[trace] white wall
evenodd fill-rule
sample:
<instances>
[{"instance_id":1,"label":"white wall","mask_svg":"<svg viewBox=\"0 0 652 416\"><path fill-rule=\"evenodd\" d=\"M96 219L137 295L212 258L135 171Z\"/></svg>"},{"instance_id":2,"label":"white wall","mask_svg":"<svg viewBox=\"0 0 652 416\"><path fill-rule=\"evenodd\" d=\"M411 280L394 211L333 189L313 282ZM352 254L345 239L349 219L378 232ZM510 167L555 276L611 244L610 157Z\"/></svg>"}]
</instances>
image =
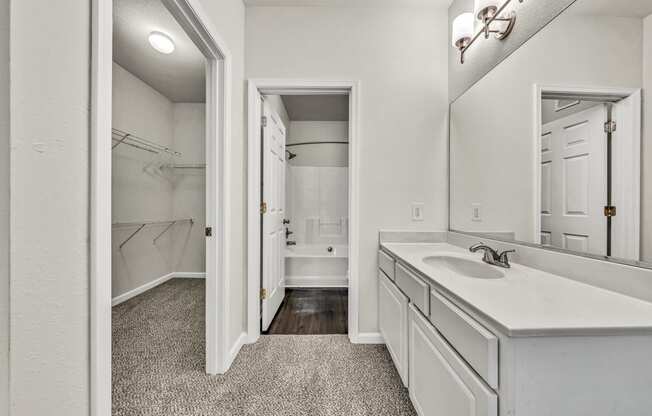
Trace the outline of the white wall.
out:
<instances>
[{"instance_id":1,"label":"white wall","mask_svg":"<svg viewBox=\"0 0 652 416\"><path fill-rule=\"evenodd\" d=\"M0 416L7 416L9 403L8 389L9 377L9 261L9 180L10 175L9 162L10 158L9 135L9 0L0 0Z\"/></svg>"},{"instance_id":2,"label":"white wall","mask_svg":"<svg viewBox=\"0 0 652 416\"><path fill-rule=\"evenodd\" d=\"M168 171L161 170L160 166L171 161L169 156L155 154L125 145L120 145L112 151L112 223L150 221L165 221L173 218L172 200L173 196L173 180ZM113 67L113 127L174 149L173 138L174 105L170 100L115 63ZM174 271L171 262L171 233L166 233L155 246L152 241L167 225L146 226L120 250L119 245L135 231L139 226L114 228L112 234L112 296L116 297ZM189 228L189 224L182 224L184 228Z\"/></svg>"},{"instance_id":3,"label":"white wall","mask_svg":"<svg viewBox=\"0 0 652 416\"><path fill-rule=\"evenodd\" d=\"M90 23L90 1L66 0L47 2L36 0L11 1L10 57L11 63L11 202L10 259L11 331L10 346L11 396L11 416L49 415L54 416L87 416L89 411L89 179Z\"/></svg>"},{"instance_id":4,"label":"white wall","mask_svg":"<svg viewBox=\"0 0 652 416\"><path fill-rule=\"evenodd\" d=\"M11 402L12 416L44 415L87 416L89 407L89 331L88 297L89 146L90 2L67 0L52 2L22 0L11 3L11 96L13 104L11 118L11 186L16 190L11 197L11 270ZM232 75L231 147L235 156L229 166L232 192L227 199L234 214L232 235L227 237L231 244L229 294L235 305L229 315L230 345L234 344L245 324L243 239L245 203L243 184L245 179L243 130L244 48L244 6L241 0L199 0L233 56Z\"/></svg>"},{"instance_id":5,"label":"white wall","mask_svg":"<svg viewBox=\"0 0 652 416\"><path fill-rule=\"evenodd\" d=\"M447 60L441 58L447 56L447 10L430 8L248 7L246 24L247 78L349 79L360 81L360 196L360 268L358 272L360 296L359 331L365 333L377 333L377 269L376 255L379 228L447 228ZM411 221L410 201L425 202L425 222L415 223Z\"/></svg>"},{"instance_id":6,"label":"white wall","mask_svg":"<svg viewBox=\"0 0 652 416\"><path fill-rule=\"evenodd\" d=\"M348 141L348 133L349 125L348 121L292 121L290 124L290 130L287 142L289 144L301 142L326 141ZM288 148L293 152L298 156L288 162L293 166L307 166L344 167L348 166L348 145L336 144L321 144L319 145L314 145L292 146Z\"/></svg>"},{"instance_id":7,"label":"white wall","mask_svg":"<svg viewBox=\"0 0 652 416\"><path fill-rule=\"evenodd\" d=\"M534 162L535 142L533 87L535 83L551 85L621 87L641 87L641 55L642 21L634 18L586 17L564 14L546 27L453 103L451 119L451 214L451 229L478 232L514 231L517 240L538 242L538 236L533 235L536 216L534 204L534 179L537 167ZM483 222L470 221L473 203L482 203ZM612 59L604 59L604 50L610 51ZM487 105L488 100L498 104Z\"/></svg>"},{"instance_id":8,"label":"white wall","mask_svg":"<svg viewBox=\"0 0 652 416\"><path fill-rule=\"evenodd\" d=\"M246 121L244 117L244 72L245 8L242 0L199 0L221 37L227 44L232 56L231 76L232 80L231 89L231 128L230 147L232 156L228 163L230 183L230 194L226 196L226 203L230 205L231 234L225 237L229 247L228 263L231 271L225 278L229 279L227 286L229 292L226 296L230 299L232 308L229 312L229 320L226 324L229 335L228 345L233 346L246 328L246 259L244 254L246 250L246 167L245 163L246 149L243 133Z\"/></svg>"},{"instance_id":9,"label":"white wall","mask_svg":"<svg viewBox=\"0 0 652 416\"><path fill-rule=\"evenodd\" d=\"M205 169L176 169L172 171L173 195L172 214L173 218L194 218L194 223L191 228L187 223L176 226L171 230L173 245L172 255L173 268L175 272L205 272L206 245L205 240L206 197ZM205 164L205 103L174 103L173 114L174 148L182 153L182 157L177 159L177 163L196 164Z\"/></svg>"},{"instance_id":10,"label":"white wall","mask_svg":"<svg viewBox=\"0 0 652 416\"><path fill-rule=\"evenodd\" d=\"M167 164L205 164L205 105L201 103L174 103L114 62L113 81L113 126L119 129L169 147L181 153L181 157L171 157L165 154L157 155L121 144L113 150L112 206L113 223L126 223L144 221L163 221L192 218L194 223L185 222L176 224L153 244L154 240L169 224L146 226L120 249L119 244L137 230L138 225L113 229L112 295L116 297L172 272L205 272L205 169L168 169Z\"/></svg>"},{"instance_id":11,"label":"white wall","mask_svg":"<svg viewBox=\"0 0 652 416\"><path fill-rule=\"evenodd\" d=\"M642 192L641 199L642 203L641 210L641 257L643 261L652 262L652 152L652 14L644 20L643 27L643 71L644 115L643 119L644 131L642 139Z\"/></svg>"}]
</instances>

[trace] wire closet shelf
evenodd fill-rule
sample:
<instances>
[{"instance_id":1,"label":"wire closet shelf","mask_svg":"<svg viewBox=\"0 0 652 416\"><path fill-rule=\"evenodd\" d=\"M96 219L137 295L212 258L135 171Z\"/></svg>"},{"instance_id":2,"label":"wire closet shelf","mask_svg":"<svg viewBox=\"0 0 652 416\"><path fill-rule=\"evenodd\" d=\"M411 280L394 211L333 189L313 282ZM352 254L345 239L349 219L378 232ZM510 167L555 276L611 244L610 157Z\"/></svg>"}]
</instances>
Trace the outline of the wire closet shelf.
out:
<instances>
[{"instance_id":1,"label":"wire closet shelf","mask_svg":"<svg viewBox=\"0 0 652 416\"><path fill-rule=\"evenodd\" d=\"M164 153L176 157L182 157L181 153L163 145L116 128L112 128L112 150L123 144L126 145L155 154L159 154Z\"/></svg>"},{"instance_id":2,"label":"wire closet shelf","mask_svg":"<svg viewBox=\"0 0 652 416\"><path fill-rule=\"evenodd\" d=\"M138 227L129 236L120 243L119 248L122 249L124 245L134 237L142 230L147 226L156 225L167 225L153 240L153 244L156 244L157 240L161 237L168 231L176 224L185 222L189 222L191 226L194 224L194 220L191 218L185 218L183 219L178 219L163 221L152 221L132 222L116 223L112 224L112 228L125 228Z\"/></svg>"}]
</instances>

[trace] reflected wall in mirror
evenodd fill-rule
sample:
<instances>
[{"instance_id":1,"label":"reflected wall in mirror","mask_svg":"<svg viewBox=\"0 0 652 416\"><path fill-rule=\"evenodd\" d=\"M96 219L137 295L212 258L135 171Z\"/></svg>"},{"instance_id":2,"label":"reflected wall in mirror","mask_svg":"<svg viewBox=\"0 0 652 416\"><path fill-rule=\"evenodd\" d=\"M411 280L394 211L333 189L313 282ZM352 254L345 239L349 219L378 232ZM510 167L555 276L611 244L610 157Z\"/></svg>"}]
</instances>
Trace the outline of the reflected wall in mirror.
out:
<instances>
[{"instance_id":1,"label":"reflected wall in mirror","mask_svg":"<svg viewBox=\"0 0 652 416\"><path fill-rule=\"evenodd\" d=\"M601 256L609 256L620 260L652 262L652 223L644 214L652 208L652 136L652 129L643 130L644 125L652 126L652 112L644 104L652 99L652 24L652 3L648 0L628 0L615 3L604 0L579 0L466 92L451 105L450 169L451 191L450 229Z\"/></svg>"}]
</instances>

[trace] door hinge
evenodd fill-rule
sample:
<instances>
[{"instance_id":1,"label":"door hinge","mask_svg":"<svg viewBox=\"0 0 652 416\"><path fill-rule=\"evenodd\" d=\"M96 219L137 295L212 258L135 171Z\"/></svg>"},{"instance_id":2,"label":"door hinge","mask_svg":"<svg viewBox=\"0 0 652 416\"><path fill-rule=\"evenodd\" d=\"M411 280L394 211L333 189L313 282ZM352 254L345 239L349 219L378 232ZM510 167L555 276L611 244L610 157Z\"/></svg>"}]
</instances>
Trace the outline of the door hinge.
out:
<instances>
[{"instance_id":1,"label":"door hinge","mask_svg":"<svg viewBox=\"0 0 652 416\"><path fill-rule=\"evenodd\" d=\"M612 133L616 132L617 128L617 124L616 121L609 121L605 123L604 128L605 133Z\"/></svg>"},{"instance_id":2,"label":"door hinge","mask_svg":"<svg viewBox=\"0 0 652 416\"><path fill-rule=\"evenodd\" d=\"M267 211L267 206L266 202L262 202L260 208L260 212L261 214L265 214Z\"/></svg>"},{"instance_id":3,"label":"door hinge","mask_svg":"<svg viewBox=\"0 0 652 416\"><path fill-rule=\"evenodd\" d=\"M260 292L260 296L261 300L263 300L267 299L267 290L265 288L261 288Z\"/></svg>"},{"instance_id":4,"label":"door hinge","mask_svg":"<svg viewBox=\"0 0 652 416\"><path fill-rule=\"evenodd\" d=\"M205 236L208 237L212 236L212 227L206 227L205 230Z\"/></svg>"},{"instance_id":5,"label":"door hinge","mask_svg":"<svg viewBox=\"0 0 652 416\"><path fill-rule=\"evenodd\" d=\"M616 207L614 206L605 206L604 209L604 213L605 217L615 217L616 215Z\"/></svg>"},{"instance_id":6,"label":"door hinge","mask_svg":"<svg viewBox=\"0 0 652 416\"><path fill-rule=\"evenodd\" d=\"M266 127L267 125L267 117L265 116L264 115L261 119L261 123L262 127Z\"/></svg>"}]
</instances>

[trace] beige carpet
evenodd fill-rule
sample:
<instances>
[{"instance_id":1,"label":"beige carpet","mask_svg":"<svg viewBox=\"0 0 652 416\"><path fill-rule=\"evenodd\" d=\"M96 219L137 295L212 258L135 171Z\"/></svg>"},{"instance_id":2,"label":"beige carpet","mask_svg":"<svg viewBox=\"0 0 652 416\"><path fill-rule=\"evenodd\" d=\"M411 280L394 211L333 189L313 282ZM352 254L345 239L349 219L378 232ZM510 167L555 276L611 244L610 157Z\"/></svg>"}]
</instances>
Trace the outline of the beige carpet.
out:
<instances>
[{"instance_id":1,"label":"beige carpet","mask_svg":"<svg viewBox=\"0 0 652 416\"><path fill-rule=\"evenodd\" d=\"M113 308L113 415L248 415L265 416L288 415L374 415L416 415L385 346L350 344L346 335L293 336L289 335L263 336L256 344L244 346L228 373L222 376L207 376L204 372L204 281L199 279L175 279Z\"/></svg>"}]
</instances>

